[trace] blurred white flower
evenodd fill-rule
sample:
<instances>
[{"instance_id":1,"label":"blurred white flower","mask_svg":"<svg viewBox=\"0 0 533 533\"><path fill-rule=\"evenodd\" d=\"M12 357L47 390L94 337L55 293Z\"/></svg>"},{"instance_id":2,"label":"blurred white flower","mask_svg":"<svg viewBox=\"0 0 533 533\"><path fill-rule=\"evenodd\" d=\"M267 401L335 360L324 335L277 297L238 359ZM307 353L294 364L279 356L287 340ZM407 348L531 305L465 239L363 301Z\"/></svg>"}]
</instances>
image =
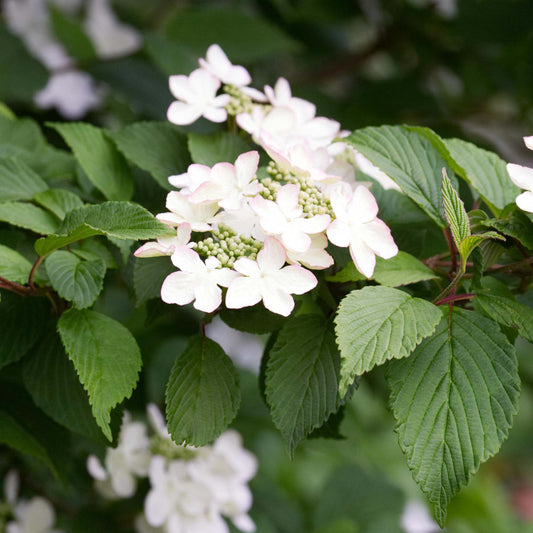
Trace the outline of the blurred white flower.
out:
<instances>
[{"instance_id":1,"label":"blurred white flower","mask_svg":"<svg viewBox=\"0 0 533 533\"><path fill-rule=\"evenodd\" d=\"M53 528L55 521L55 513L53 508L49 501L41 497L35 497L27 501L21 501L14 506L12 510L15 520L11 521L6 524L6 533L62 533L61 531Z\"/></svg>"},{"instance_id":2,"label":"blurred white flower","mask_svg":"<svg viewBox=\"0 0 533 533\"><path fill-rule=\"evenodd\" d=\"M402 515L401 523L406 533L436 533L442 530L431 517L425 504L419 501L413 501L415 500L407 502Z\"/></svg>"},{"instance_id":3,"label":"blurred white flower","mask_svg":"<svg viewBox=\"0 0 533 533\"><path fill-rule=\"evenodd\" d=\"M233 65L229 60L224 52L219 45L213 44L208 49L206 53L206 59L200 58L199 61L200 66L209 72L224 84L233 85L237 87L242 87L250 84L251 80L250 74L243 66Z\"/></svg>"},{"instance_id":4,"label":"blurred white flower","mask_svg":"<svg viewBox=\"0 0 533 533\"><path fill-rule=\"evenodd\" d=\"M221 84L218 79L206 70L200 68L193 71L189 76L181 75L171 76L169 80L170 91L179 101L172 102L167 112L167 117L169 121L179 125L185 125L190 124L202 116L213 122L224 122L227 117L226 105L230 102L231 98L229 94L216 95Z\"/></svg>"},{"instance_id":5,"label":"blurred white flower","mask_svg":"<svg viewBox=\"0 0 533 533\"><path fill-rule=\"evenodd\" d=\"M92 477L97 480L97 488L105 495L111 497L129 497L133 495L136 489L137 482L136 477L147 476L150 459L150 441L147 434L147 428L142 422L131 422L131 416L128 412L124 412L117 448L108 448L105 456L104 467L96 456L90 455L87 460L87 468Z\"/></svg>"}]
</instances>

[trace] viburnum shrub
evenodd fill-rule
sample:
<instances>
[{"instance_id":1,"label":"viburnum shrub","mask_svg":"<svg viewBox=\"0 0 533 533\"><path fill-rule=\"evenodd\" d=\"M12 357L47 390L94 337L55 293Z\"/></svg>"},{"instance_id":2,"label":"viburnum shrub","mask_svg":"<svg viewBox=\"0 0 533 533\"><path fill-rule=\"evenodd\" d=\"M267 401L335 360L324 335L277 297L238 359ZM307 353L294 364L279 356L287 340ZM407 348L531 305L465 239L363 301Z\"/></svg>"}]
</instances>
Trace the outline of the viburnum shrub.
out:
<instances>
[{"instance_id":1,"label":"viburnum shrub","mask_svg":"<svg viewBox=\"0 0 533 533\"><path fill-rule=\"evenodd\" d=\"M357 393L359 378L384 365L399 445L439 524L444 525L449 501L488 458L497 453L508 434L517 410L520 385L514 342L518 334L533 343L533 311L520 301L533 279L533 169L506 163L493 153L459 139L445 139L426 127L391 125L343 131L339 122L317 115L313 103L294 96L283 77L259 90L244 67L232 64L218 44L212 44L191 75L170 76L170 90L176 99L168 109L168 122L141 122L110 131L84 123L48 123L70 148L71 153L49 146L36 125L0 109L2 139L33 136L36 146L0 156L0 221L17 228L12 246L0 245L1 328L0 366L23 360L22 380L35 404L59 424L93 438L119 442L100 459L91 454L87 465L101 492L111 498L128 498L137 492L137 478L150 478L143 514L136 522L139 531L226 531L225 515L242 531L254 531L248 485L256 470L255 457L241 448L239 435L227 429L239 410L241 394L234 364L217 343L205 336L205 327L218 315L227 325L244 332L269 335L261 365L259 388L291 456L305 437L337 435L345 402ZM146 304L150 320L157 320L163 306L191 306L202 314L200 331L175 359L166 384L166 423L154 405L149 408L156 435L149 438L146 426L125 414L118 438L113 410L135 391L143 360L137 340L117 318L101 311L98 301L107 271L115 269L126 262L139 305ZM0 411L5 443L56 468L43 446L28 437L13 413ZM132 200L135 180L132 166L147 172L168 193L156 216ZM210 133L187 132L183 127L203 118L222 125ZM14 250L20 233L24 251Z\"/></svg>"}]
</instances>

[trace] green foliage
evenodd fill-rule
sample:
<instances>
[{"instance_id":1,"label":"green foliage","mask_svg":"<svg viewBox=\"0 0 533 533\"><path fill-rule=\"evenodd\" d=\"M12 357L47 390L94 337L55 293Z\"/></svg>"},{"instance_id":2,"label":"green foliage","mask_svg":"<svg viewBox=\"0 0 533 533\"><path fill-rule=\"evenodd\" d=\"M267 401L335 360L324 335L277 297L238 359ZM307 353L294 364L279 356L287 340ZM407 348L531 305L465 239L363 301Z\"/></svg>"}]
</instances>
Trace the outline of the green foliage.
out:
<instances>
[{"instance_id":1,"label":"green foliage","mask_svg":"<svg viewBox=\"0 0 533 533\"><path fill-rule=\"evenodd\" d=\"M340 357L335 341L335 337L332 322L320 315L310 314L295 317L285 324L277 336L275 343L269 352L266 370L266 398L271 409L272 419L284 438L291 457L300 441L310 434L315 429L321 427L340 405L338 392Z\"/></svg>"},{"instance_id":2,"label":"green foliage","mask_svg":"<svg viewBox=\"0 0 533 533\"><path fill-rule=\"evenodd\" d=\"M48 189L48 190L35 194L33 198L36 203L47 209L57 217L62 220L68 212L83 205L83 202L77 194L65 189Z\"/></svg>"},{"instance_id":3,"label":"green foliage","mask_svg":"<svg viewBox=\"0 0 533 533\"><path fill-rule=\"evenodd\" d=\"M510 214L501 218L488 219L482 222L484 226L490 227L503 234L518 240L522 245L531 250L533 250L533 223L529 217L524 213L514 209Z\"/></svg>"},{"instance_id":4,"label":"green foliage","mask_svg":"<svg viewBox=\"0 0 533 533\"><path fill-rule=\"evenodd\" d=\"M17 202L13 201L0 203L0 221L6 222L15 226L30 230L41 235L47 235L55 232L59 225L57 218L48 212L32 204L23 202Z\"/></svg>"},{"instance_id":5,"label":"green foliage","mask_svg":"<svg viewBox=\"0 0 533 533\"><path fill-rule=\"evenodd\" d=\"M2 201L23 200L31 200L35 194L47 190L48 186L43 180L24 163L15 159L9 158L0 158L0 197Z\"/></svg>"},{"instance_id":6,"label":"green foliage","mask_svg":"<svg viewBox=\"0 0 533 533\"><path fill-rule=\"evenodd\" d=\"M401 290L384 287L366 287L360 290L353 291L341 301L335 321L337 341L341 355L341 368L340 393L344 394L356 376L368 371L390 359L406 358L424 338L432 334L441 317L440 312L436 306L419 298L414 298Z\"/></svg>"},{"instance_id":7,"label":"green foliage","mask_svg":"<svg viewBox=\"0 0 533 533\"><path fill-rule=\"evenodd\" d=\"M141 305L148 300L154 298L159 298L161 293L161 287L164 280L168 275L176 270L168 256L159 257L135 259L133 277L135 293L137 305Z\"/></svg>"},{"instance_id":8,"label":"green foliage","mask_svg":"<svg viewBox=\"0 0 533 533\"><path fill-rule=\"evenodd\" d=\"M450 500L478 469L480 464L496 453L507 435L517 408L520 385L515 351L495 323L475 312L455 309L450 317L444 315L434 334L422 341L411 357L390 363L388 377L391 394L391 404L397 423L396 428L401 446L414 477L428 497L438 522L443 526L446 516L446 508Z\"/></svg>"},{"instance_id":9,"label":"green foliage","mask_svg":"<svg viewBox=\"0 0 533 533\"><path fill-rule=\"evenodd\" d=\"M465 209L464 205L457 192L453 187L446 173L445 169L442 170L442 192L443 204L446 218L450 227L455 244L459 248L462 241L471 235L469 219Z\"/></svg>"},{"instance_id":10,"label":"green foliage","mask_svg":"<svg viewBox=\"0 0 533 533\"><path fill-rule=\"evenodd\" d=\"M73 303L76 308L81 309L91 306L97 298L103 287L103 281L106 270L105 262L97 257L86 260L72 252L60 250L56 250L46 257L45 263L46 270L52 286L61 297Z\"/></svg>"},{"instance_id":11,"label":"green foliage","mask_svg":"<svg viewBox=\"0 0 533 533\"><path fill-rule=\"evenodd\" d=\"M263 334L272 332L281 328L285 321L282 316L271 312L265 308L262 304L258 304L244 309L222 309L220 315L223 321L229 326L240 331L256 334Z\"/></svg>"},{"instance_id":12,"label":"green foliage","mask_svg":"<svg viewBox=\"0 0 533 533\"><path fill-rule=\"evenodd\" d=\"M128 329L114 319L95 311L71 309L63 314L58 321L57 328L66 351L75 368L81 383L87 392L94 416L98 425L109 440L113 440L110 425L110 411L120 402L130 396L137 382L142 363L141 356L137 343Z\"/></svg>"},{"instance_id":13,"label":"green foliage","mask_svg":"<svg viewBox=\"0 0 533 533\"><path fill-rule=\"evenodd\" d=\"M23 256L14 250L4 245L0 245L0 276L14 282L21 283L25 283L27 280L32 267L32 264Z\"/></svg>"},{"instance_id":14,"label":"green foliage","mask_svg":"<svg viewBox=\"0 0 533 533\"><path fill-rule=\"evenodd\" d=\"M187 348L177 356L171 371L166 390L166 416L170 433L176 443L183 443L195 446L202 446L211 442L223 432L236 415L242 397L238 386L238 377L232 362L219 345L207 338L195 336L190 338Z\"/></svg>"},{"instance_id":15,"label":"green foliage","mask_svg":"<svg viewBox=\"0 0 533 533\"><path fill-rule=\"evenodd\" d=\"M103 130L86 123L51 123L47 124L60 133L64 140L72 150L77 160L93 185L109 200L130 200L133 193L133 183L131 173L125 160Z\"/></svg>"},{"instance_id":16,"label":"green foliage","mask_svg":"<svg viewBox=\"0 0 533 533\"><path fill-rule=\"evenodd\" d=\"M228 132L217 132L206 135L201 135L193 133L188 133L188 146L192 159L194 163L212 166L220 162L229 162L233 163L239 155L250 150L250 148L244 140L236 135Z\"/></svg>"},{"instance_id":17,"label":"green foliage","mask_svg":"<svg viewBox=\"0 0 533 533\"><path fill-rule=\"evenodd\" d=\"M90 40L85 33L80 23L71 19L58 9L51 7L49 10L51 17L52 29L55 35L66 49L69 54L78 60L83 61L94 59L97 56L95 50Z\"/></svg>"},{"instance_id":18,"label":"green foliage","mask_svg":"<svg viewBox=\"0 0 533 533\"><path fill-rule=\"evenodd\" d=\"M123 128L117 131L108 133L124 156L131 162L150 173L160 186L168 190L172 189L168 182L168 176L185 173L191 160L187 148L187 140L184 134L171 124L164 122L140 122Z\"/></svg>"}]
</instances>

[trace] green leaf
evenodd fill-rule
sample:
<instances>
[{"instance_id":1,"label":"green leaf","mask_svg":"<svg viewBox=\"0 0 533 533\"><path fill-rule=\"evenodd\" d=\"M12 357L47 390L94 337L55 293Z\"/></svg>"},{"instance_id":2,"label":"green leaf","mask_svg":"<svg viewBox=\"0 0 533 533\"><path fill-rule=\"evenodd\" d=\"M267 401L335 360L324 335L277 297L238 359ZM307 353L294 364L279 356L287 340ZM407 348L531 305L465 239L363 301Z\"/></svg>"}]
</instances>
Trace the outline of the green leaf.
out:
<instances>
[{"instance_id":1,"label":"green leaf","mask_svg":"<svg viewBox=\"0 0 533 533\"><path fill-rule=\"evenodd\" d=\"M166 389L166 415L169 431L174 441L179 444L183 443L195 446L203 446L211 442L223 432L236 415L241 398L237 374L232 362L219 345L208 338L196 336L191 338L185 351L178 355L173 365Z\"/></svg>"},{"instance_id":2,"label":"green leaf","mask_svg":"<svg viewBox=\"0 0 533 533\"><path fill-rule=\"evenodd\" d=\"M440 526L444 524L447 506L450 500L478 469L480 464L496 453L507 435L518 406L520 383L515 352L496 324L478 313L455 308L450 318L447 311L433 335L422 342L410 357L390 364L388 378L391 394L391 404L397 423L396 428L401 446L414 477L428 497Z\"/></svg>"},{"instance_id":3,"label":"green leaf","mask_svg":"<svg viewBox=\"0 0 533 533\"><path fill-rule=\"evenodd\" d=\"M490 239L505 240L502 236L495 232L489 231L484 233L476 235L469 236L462 240L458 246L458 250L461 257L461 267L463 274L466 269L466 263L470 255L473 251L478 246L485 240Z\"/></svg>"},{"instance_id":4,"label":"green leaf","mask_svg":"<svg viewBox=\"0 0 533 533\"><path fill-rule=\"evenodd\" d=\"M189 75L194 69L198 68L198 55L193 52L181 43L159 34L150 34L144 36L144 49L155 64L168 76L180 74Z\"/></svg>"},{"instance_id":5,"label":"green leaf","mask_svg":"<svg viewBox=\"0 0 533 533\"><path fill-rule=\"evenodd\" d=\"M4 202L0 204L0 221L5 222L26 229L30 230L38 234L47 235L55 232L59 225L57 219L53 215L46 211L29 203L21 202Z\"/></svg>"},{"instance_id":6,"label":"green leaf","mask_svg":"<svg viewBox=\"0 0 533 533\"><path fill-rule=\"evenodd\" d=\"M483 221L482 224L487 227L491 227L500 232L517 240L527 248L533 250L533 221L524 213L518 210L514 211L508 216L502 219L491 219Z\"/></svg>"},{"instance_id":7,"label":"green leaf","mask_svg":"<svg viewBox=\"0 0 533 533\"><path fill-rule=\"evenodd\" d=\"M133 275L135 294L138 306L150 299L155 298L160 298L161 287L164 280L168 275L176 270L168 256L163 257L143 258L135 258Z\"/></svg>"},{"instance_id":8,"label":"green leaf","mask_svg":"<svg viewBox=\"0 0 533 533\"><path fill-rule=\"evenodd\" d=\"M228 162L233 163L239 155L250 150L249 145L241 138L229 132L217 132L204 135L193 133L188 133L188 146L193 162L211 167L217 163L222 162Z\"/></svg>"},{"instance_id":9,"label":"green leaf","mask_svg":"<svg viewBox=\"0 0 533 533\"><path fill-rule=\"evenodd\" d=\"M106 266L103 260L99 258L89 260L85 260L68 251L57 250L52 253L46 258L45 265L52 286L62 298L72 302L79 309L85 308L91 306L97 298L103 287L103 281L106 270Z\"/></svg>"},{"instance_id":10,"label":"green leaf","mask_svg":"<svg viewBox=\"0 0 533 533\"><path fill-rule=\"evenodd\" d=\"M273 422L280 431L287 445L291 458L300 441L310 434L313 430L323 425L326 421L340 406L338 392L340 357L335 341L335 337L332 323L320 315L309 314L296 317L286 323L277 336L276 341L269 354L266 372L266 397L271 410Z\"/></svg>"},{"instance_id":11,"label":"green leaf","mask_svg":"<svg viewBox=\"0 0 533 533\"><path fill-rule=\"evenodd\" d=\"M65 189L49 189L43 192L40 192L34 195L34 201L54 214L60 219L64 218L67 212L83 205L83 202L78 195Z\"/></svg>"},{"instance_id":12,"label":"green leaf","mask_svg":"<svg viewBox=\"0 0 533 533\"><path fill-rule=\"evenodd\" d=\"M108 134L116 144L118 148L128 160L151 174L158 183L165 189L170 190L171 186L168 181L168 176L184 173L191 162L187 147L187 138L171 124L164 122L139 122Z\"/></svg>"},{"instance_id":13,"label":"green leaf","mask_svg":"<svg viewBox=\"0 0 533 533\"><path fill-rule=\"evenodd\" d=\"M35 245L35 249L40 256L46 255L52 251L77 241L96 235L106 235L107 237L125 240L149 239L158 237L169 233L169 228L160 222L148 211L139 205L131 202L104 202L97 205L85 205L69 212L55 234L38 240Z\"/></svg>"},{"instance_id":14,"label":"green leaf","mask_svg":"<svg viewBox=\"0 0 533 533\"><path fill-rule=\"evenodd\" d=\"M29 167L21 161L11 158L0 158L0 197L2 201L21 200L31 200L35 194L48 189L48 185Z\"/></svg>"},{"instance_id":15,"label":"green leaf","mask_svg":"<svg viewBox=\"0 0 533 533\"><path fill-rule=\"evenodd\" d=\"M70 309L60 317L57 327L67 354L73 363L81 382L88 394L93 414L98 425L108 439L112 439L110 424L110 411L119 403L130 396L137 382L142 363L140 351L134 337L123 325L108 316L89 310Z\"/></svg>"},{"instance_id":16,"label":"green leaf","mask_svg":"<svg viewBox=\"0 0 533 533\"><path fill-rule=\"evenodd\" d=\"M109 200L129 200L133 193L133 180L126 161L116 148L112 141L108 139L104 131L89 124L79 123L49 123L48 125L56 130L60 134L71 149L92 184Z\"/></svg>"},{"instance_id":17,"label":"green leaf","mask_svg":"<svg viewBox=\"0 0 533 533\"><path fill-rule=\"evenodd\" d=\"M285 321L283 316L273 313L268 310L261 303L244 309L230 309L222 308L220 315L221 319L229 326L240 331L256 334L263 334L272 332L281 328Z\"/></svg>"},{"instance_id":18,"label":"green leaf","mask_svg":"<svg viewBox=\"0 0 533 533\"><path fill-rule=\"evenodd\" d=\"M379 284L390 287L396 287L438 278L433 271L426 266L417 258L403 251L399 251L395 257L387 260L377 257L373 277Z\"/></svg>"},{"instance_id":19,"label":"green leaf","mask_svg":"<svg viewBox=\"0 0 533 533\"><path fill-rule=\"evenodd\" d=\"M529 341L533 343L533 310L513 299L489 294L483 294L481 293L476 295L475 304L480 306L483 311L492 319L505 326L516 329L519 335Z\"/></svg>"},{"instance_id":20,"label":"green leaf","mask_svg":"<svg viewBox=\"0 0 533 533\"><path fill-rule=\"evenodd\" d=\"M92 414L87 394L81 385L72 363L68 358L57 334L52 331L33 353L24 360L23 373L24 384L36 405L55 421L69 429L93 440L105 443L102 434Z\"/></svg>"},{"instance_id":21,"label":"green leaf","mask_svg":"<svg viewBox=\"0 0 533 533\"><path fill-rule=\"evenodd\" d=\"M0 305L0 319L2 338L0 345L0 368L19 360L31 349L47 327L46 320L49 313L47 303L42 299L36 299L24 298L3 290Z\"/></svg>"},{"instance_id":22,"label":"green leaf","mask_svg":"<svg viewBox=\"0 0 533 533\"><path fill-rule=\"evenodd\" d=\"M454 175L444 159L428 138L417 131L406 126L382 126L364 128L355 131L344 140L350 144L390 177L401 187L402 191L416 203L441 227L446 226L442 205L441 184L442 169L445 168L450 179L454 182Z\"/></svg>"},{"instance_id":23,"label":"green leaf","mask_svg":"<svg viewBox=\"0 0 533 533\"><path fill-rule=\"evenodd\" d=\"M463 176L480 194L484 199L501 211L507 205L514 202L520 191L512 182L507 171L505 162L495 154L480 148L471 143L457 139L445 139L444 143L454 161L461 167Z\"/></svg>"},{"instance_id":24,"label":"green leaf","mask_svg":"<svg viewBox=\"0 0 533 533\"><path fill-rule=\"evenodd\" d=\"M335 319L337 340L341 355L341 373L340 394L344 395L356 376L368 371L390 359L406 358L424 338L432 334L441 318L441 314L438 308L429 302L418 298L414 298L400 290L384 287L366 287L360 290L353 291L342 300Z\"/></svg>"},{"instance_id":25,"label":"green leaf","mask_svg":"<svg viewBox=\"0 0 533 533\"><path fill-rule=\"evenodd\" d=\"M24 284L27 282L32 265L26 258L14 250L6 246L0 244L0 276L14 282Z\"/></svg>"},{"instance_id":26,"label":"green leaf","mask_svg":"<svg viewBox=\"0 0 533 533\"><path fill-rule=\"evenodd\" d=\"M233 63L240 62L253 61L262 58L271 58L283 52L292 52L299 48L298 44L287 35L263 18L252 16L239 9L225 7L224 9L197 10L187 10L179 9L174 16L168 19L165 29L166 36L186 46L195 52L197 57L205 57L206 50L213 43L218 43Z\"/></svg>"},{"instance_id":27,"label":"green leaf","mask_svg":"<svg viewBox=\"0 0 533 533\"><path fill-rule=\"evenodd\" d=\"M10 120L16 120L16 116L13 112L5 103L1 102L0 103L0 116L6 118Z\"/></svg>"},{"instance_id":28,"label":"green leaf","mask_svg":"<svg viewBox=\"0 0 533 533\"><path fill-rule=\"evenodd\" d=\"M27 118L13 119L9 119L5 117L0 117L0 144L5 145L9 144L23 149L27 151L36 152L40 151L46 147L46 140L40 129L39 125L34 120Z\"/></svg>"},{"instance_id":29,"label":"green leaf","mask_svg":"<svg viewBox=\"0 0 533 533\"><path fill-rule=\"evenodd\" d=\"M469 219L463 203L457 192L453 187L446 173L445 169L442 170L442 192L443 204L446 218L450 227L453 238L457 248L463 240L471 235Z\"/></svg>"}]
</instances>

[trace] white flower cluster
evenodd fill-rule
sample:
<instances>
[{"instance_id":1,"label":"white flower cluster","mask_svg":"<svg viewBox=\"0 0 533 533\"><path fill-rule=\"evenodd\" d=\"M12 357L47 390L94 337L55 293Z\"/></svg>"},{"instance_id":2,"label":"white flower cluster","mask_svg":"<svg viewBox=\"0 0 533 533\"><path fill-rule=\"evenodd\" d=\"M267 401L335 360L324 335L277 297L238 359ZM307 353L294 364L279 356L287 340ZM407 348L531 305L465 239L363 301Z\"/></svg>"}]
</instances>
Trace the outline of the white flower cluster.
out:
<instances>
[{"instance_id":1,"label":"white flower cluster","mask_svg":"<svg viewBox=\"0 0 533 533\"><path fill-rule=\"evenodd\" d=\"M0 502L0 530L6 533L63 533L62 531L53 528L55 521L55 512L50 502L44 498L39 496L26 500L18 498L19 484L19 477L17 472L13 470L7 473L4 479L4 487L5 503Z\"/></svg>"},{"instance_id":2,"label":"white flower cluster","mask_svg":"<svg viewBox=\"0 0 533 533\"><path fill-rule=\"evenodd\" d=\"M245 67L232 65L220 47L216 44L209 47L205 59L199 59L200 67L188 76L180 75L170 77L170 90L177 99L167 110L170 122L182 125L189 124L201 117L220 123L233 116L236 124L266 151L271 161L267 167L259 169L259 152L251 151L240 155L235 162L216 163L212 168L199 164L191 164L186 173L169 177L169 182L180 190L168 193L166 205L168 212L157 215L161 221L177 229L176 236L147 243L135 252L138 257L168 255L179 270L166 277L160 294L165 302L183 305L194 302L194 307L205 312L214 312L222 303L222 287L226 288L225 306L233 309L252 306L262 301L266 309L287 317L294 307L293 295L307 293L318 284L312 270L326 269L334 263L326 249L329 243L348 248L356 267L367 277L372 277L376 255L387 259L396 255L398 249L387 226L377 217L378 205L366 186L355 183L356 154L348 145L334 142L341 134L339 122L316 115L316 108L312 103L293 96L288 82L281 77L273 87L265 86L263 92L249 86L251 78Z\"/></svg>"},{"instance_id":3,"label":"white flower cluster","mask_svg":"<svg viewBox=\"0 0 533 533\"><path fill-rule=\"evenodd\" d=\"M147 409L150 422L156 434L149 438L147 426L141 422L132 422L130 415L125 412L117 447L107 449L104 464L94 455L89 456L87 462L88 471L96 480L96 488L107 498L124 498L132 496L136 492L138 478L148 477L151 486L144 503L144 514L138 517L135 524L138 532L167 533L227 533L230 529L222 516L228 517L237 528L245 532L255 532L255 524L247 514L252 504L252 494L247 484L256 473L257 461L254 455L243 447L240 435L235 430L228 430L219 437L212 446L197 448L177 445L171 440L162 415L156 406L151 404Z\"/></svg>"},{"instance_id":4,"label":"white flower cluster","mask_svg":"<svg viewBox=\"0 0 533 533\"><path fill-rule=\"evenodd\" d=\"M87 73L77 70L74 66L74 61L54 35L49 14L50 7L65 12L67 16L77 13L84 4L83 0L3 0L3 8L8 28L15 34L21 37L31 54L44 64L51 73L47 85L34 95L34 99L37 106L45 109L55 107L65 118L74 119L82 117L86 112L98 106L101 100L101 91L94 81ZM132 53L140 47L142 37L135 29L120 22L111 8L109 0L88 0L85 10L84 28L95 49L98 57L106 59Z\"/></svg>"},{"instance_id":5,"label":"white flower cluster","mask_svg":"<svg viewBox=\"0 0 533 533\"><path fill-rule=\"evenodd\" d=\"M518 164L508 163L507 165L507 169L513 183L522 189L526 191L522 193L516 198L516 203L521 210L533 213L533 168L526 167ZM524 138L525 145L531 150L533 150L533 136L525 137Z\"/></svg>"}]
</instances>

